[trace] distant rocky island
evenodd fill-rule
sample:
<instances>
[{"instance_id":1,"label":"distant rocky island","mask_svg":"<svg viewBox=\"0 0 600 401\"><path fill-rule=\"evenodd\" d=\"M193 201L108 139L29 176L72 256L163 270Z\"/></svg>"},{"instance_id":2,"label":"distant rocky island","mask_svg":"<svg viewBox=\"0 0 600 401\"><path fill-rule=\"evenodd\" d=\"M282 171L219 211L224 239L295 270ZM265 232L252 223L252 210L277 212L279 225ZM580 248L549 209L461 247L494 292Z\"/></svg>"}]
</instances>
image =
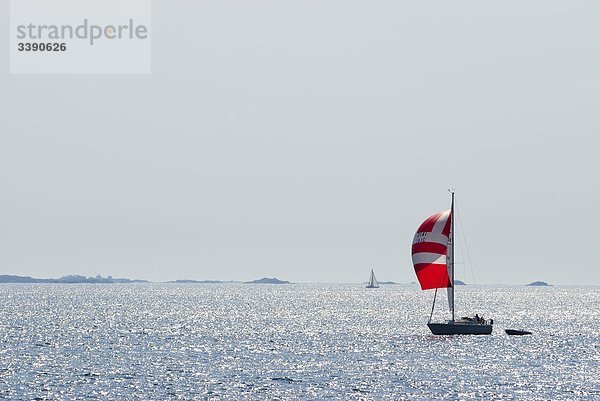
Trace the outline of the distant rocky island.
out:
<instances>
[{"instance_id":1,"label":"distant rocky island","mask_svg":"<svg viewBox=\"0 0 600 401\"><path fill-rule=\"evenodd\" d=\"M379 281L379 284L384 285L393 285L398 284L398 283L391 281Z\"/></svg>"},{"instance_id":2,"label":"distant rocky island","mask_svg":"<svg viewBox=\"0 0 600 401\"><path fill-rule=\"evenodd\" d=\"M456 285L467 285L462 281L460 280L456 280L455 278L454 283Z\"/></svg>"},{"instance_id":3,"label":"distant rocky island","mask_svg":"<svg viewBox=\"0 0 600 401\"><path fill-rule=\"evenodd\" d=\"M278 278L262 278L257 280L245 282L247 284L290 284L290 282L277 279Z\"/></svg>"},{"instance_id":4,"label":"distant rocky island","mask_svg":"<svg viewBox=\"0 0 600 401\"><path fill-rule=\"evenodd\" d=\"M103 284L126 283L146 283L149 281L143 280L132 280L124 278L113 278L112 276L102 277L99 275L95 277L87 277L79 275L69 275L54 279L42 279L25 276L5 275L0 275L0 283L45 283L68 284Z\"/></svg>"},{"instance_id":5,"label":"distant rocky island","mask_svg":"<svg viewBox=\"0 0 600 401\"><path fill-rule=\"evenodd\" d=\"M537 281L527 284L527 286L551 286L546 282L540 281Z\"/></svg>"}]
</instances>

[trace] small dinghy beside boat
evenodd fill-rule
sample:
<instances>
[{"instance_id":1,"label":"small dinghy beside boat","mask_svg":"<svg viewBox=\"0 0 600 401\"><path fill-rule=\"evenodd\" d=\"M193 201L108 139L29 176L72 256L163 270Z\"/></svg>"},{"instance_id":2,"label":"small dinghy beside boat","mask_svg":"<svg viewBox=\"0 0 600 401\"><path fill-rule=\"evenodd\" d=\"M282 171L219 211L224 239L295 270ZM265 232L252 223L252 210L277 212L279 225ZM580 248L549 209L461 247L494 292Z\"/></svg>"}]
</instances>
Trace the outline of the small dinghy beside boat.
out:
<instances>
[{"instance_id":1,"label":"small dinghy beside boat","mask_svg":"<svg viewBox=\"0 0 600 401\"><path fill-rule=\"evenodd\" d=\"M511 335L531 335L532 333L528 331L523 330L509 329L505 329L506 334Z\"/></svg>"}]
</instances>

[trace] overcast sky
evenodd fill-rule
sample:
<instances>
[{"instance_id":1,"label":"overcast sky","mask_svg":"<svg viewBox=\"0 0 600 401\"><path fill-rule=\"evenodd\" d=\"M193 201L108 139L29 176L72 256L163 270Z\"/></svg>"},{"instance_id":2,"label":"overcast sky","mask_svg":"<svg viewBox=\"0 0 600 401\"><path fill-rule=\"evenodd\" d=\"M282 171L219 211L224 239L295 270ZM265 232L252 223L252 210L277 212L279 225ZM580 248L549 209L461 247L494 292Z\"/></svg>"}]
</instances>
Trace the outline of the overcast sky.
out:
<instances>
[{"instance_id":1,"label":"overcast sky","mask_svg":"<svg viewBox=\"0 0 600 401\"><path fill-rule=\"evenodd\" d=\"M477 283L521 284L540 279L555 284L600 284L600 270L595 256L600 240L598 153L600 142L600 2L596 1L222 1L154 0L153 8L151 76L22 76L9 74L7 5L3 2L0 17L0 268L0 273L55 278L66 274L105 275L161 281L179 279L248 280L268 276L299 282L365 282L372 267L380 280L416 281L410 258L412 236L423 219L450 206L449 187L454 187ZM474 283L470 269L458 269L458 277Z\"/></svg>"}]
</instances>

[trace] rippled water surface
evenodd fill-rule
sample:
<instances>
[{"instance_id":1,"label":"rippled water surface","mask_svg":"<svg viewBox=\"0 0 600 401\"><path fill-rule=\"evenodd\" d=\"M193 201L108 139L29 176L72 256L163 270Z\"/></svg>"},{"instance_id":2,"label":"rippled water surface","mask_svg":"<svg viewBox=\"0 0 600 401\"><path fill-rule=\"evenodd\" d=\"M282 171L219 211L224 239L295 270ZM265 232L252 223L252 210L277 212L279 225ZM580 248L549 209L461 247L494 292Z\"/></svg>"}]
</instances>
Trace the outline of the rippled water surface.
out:
<instances>
[{"instance_id":1,"label":"rippled water surface","mask_svg":"<svg viewBox=\"0 0 600 401\"><path fill-rule=\"evenodd\" d=\"M0 399L99 399L103 400L154 399L283 399L351 399L436 400L441 399L600 400L600 287L522 287L462 286L457 288L457 309L464 314L479 312L496 321L492 336L432 336L425 325L433 293L419 291L415 285L390 285L370 291L359 285L291 285L279 286L234 284L200 285L151 284L136 285L0 285ZM526 328L535 334L523 337L506 336L503 328Z\"/></svg>"}]
</instances>

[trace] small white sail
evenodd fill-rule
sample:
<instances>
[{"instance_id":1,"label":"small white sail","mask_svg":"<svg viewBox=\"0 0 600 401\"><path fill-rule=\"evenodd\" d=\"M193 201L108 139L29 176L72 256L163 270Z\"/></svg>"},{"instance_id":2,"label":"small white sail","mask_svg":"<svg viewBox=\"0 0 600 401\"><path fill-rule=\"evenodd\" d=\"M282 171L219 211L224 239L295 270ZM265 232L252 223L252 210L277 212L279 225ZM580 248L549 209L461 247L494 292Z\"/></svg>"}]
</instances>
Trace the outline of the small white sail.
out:
<instances>
[{"instance_id":1,"label":"small white sail","mask_svg":"<svg viewBox=\"0 0 600 401\"><path fill-rule=\"evenodd\" d=\"M376 278L373 270L371 270L371 272L368 284L367 283L367 288L379 288L379 284Z\"/></svg>"}]
</instances>

